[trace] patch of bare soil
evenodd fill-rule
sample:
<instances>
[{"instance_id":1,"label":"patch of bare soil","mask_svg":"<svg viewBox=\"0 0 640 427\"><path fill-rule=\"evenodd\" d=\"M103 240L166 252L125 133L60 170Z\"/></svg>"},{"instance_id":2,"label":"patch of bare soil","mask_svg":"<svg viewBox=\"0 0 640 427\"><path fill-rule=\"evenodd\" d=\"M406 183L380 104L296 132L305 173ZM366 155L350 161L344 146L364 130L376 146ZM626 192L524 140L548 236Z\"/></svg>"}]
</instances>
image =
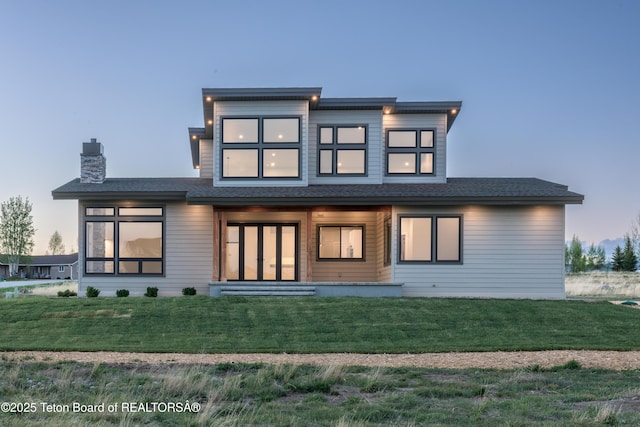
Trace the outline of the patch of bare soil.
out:
<instances>
[{"instance_id":1,"label":"patch of bare soil","mask_svg":"<svg viewBox=\"0 0 640 427\"><path fill-rule=\"evenodd\" d=\"M361 354L343 353L321 354L272 354L266 353L244 354L194 354L172 353L131 353L109 352L62 352L30 351L0 352L0 359L10 361L55 362L62 361L72 361L94 363L175 364L261 363L274 364L304 364L326 366L378 366L397 367L401 366L433 368L457 368L514 369L538 365L544 368L563 365L572 359L578 362L584 367L623 370L640 369L640 351L629 351L625 352L609 351L557 350L558 351L496 352L434 353L410 354Z\"/></svg>"}]
</instances>

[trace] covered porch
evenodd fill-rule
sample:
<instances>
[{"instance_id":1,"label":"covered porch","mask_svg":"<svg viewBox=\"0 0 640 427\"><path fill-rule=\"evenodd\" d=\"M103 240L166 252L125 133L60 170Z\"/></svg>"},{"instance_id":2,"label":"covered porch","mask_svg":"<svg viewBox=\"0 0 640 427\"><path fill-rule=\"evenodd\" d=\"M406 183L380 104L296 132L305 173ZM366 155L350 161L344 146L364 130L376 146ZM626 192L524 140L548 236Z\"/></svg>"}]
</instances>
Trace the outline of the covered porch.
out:
<instances>
[{"instance_id":1,"label":"covered porch","mask_svg":"<svg viewBox=\"0 0 640 427\"><path fill-rule=\"evenodd\" d=\"M252 206L248 207L219 207L213 206L213 275L209 286L211 296L238 295L390 296L402 296L401 283L392 283L391 242L391 206L377 206L345 207L341 206L277 207Z\"/></svg>"}]
</instances>

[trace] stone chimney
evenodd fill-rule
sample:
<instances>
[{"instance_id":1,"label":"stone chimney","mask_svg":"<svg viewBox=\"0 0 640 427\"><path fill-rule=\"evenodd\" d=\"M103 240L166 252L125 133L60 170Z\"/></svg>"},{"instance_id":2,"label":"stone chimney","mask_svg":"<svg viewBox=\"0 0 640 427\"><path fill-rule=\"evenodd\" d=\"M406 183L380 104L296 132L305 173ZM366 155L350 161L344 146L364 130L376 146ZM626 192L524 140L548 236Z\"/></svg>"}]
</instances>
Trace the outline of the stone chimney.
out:
<instances>
[{"instance_id":1,"label":"stone chimney","mask_svg":"<svg viewBox=\"0 0 640 427\"><path fill-rule=\"evenodd\" d=\"M83 150L81 154L81 171L80 182L85 183L100 184L104 182L106 177L106 159L103 154L103 147L101 143L97 142L96 138L91 138L91 142L83 142Z\"/></svg>"}]
</instances>

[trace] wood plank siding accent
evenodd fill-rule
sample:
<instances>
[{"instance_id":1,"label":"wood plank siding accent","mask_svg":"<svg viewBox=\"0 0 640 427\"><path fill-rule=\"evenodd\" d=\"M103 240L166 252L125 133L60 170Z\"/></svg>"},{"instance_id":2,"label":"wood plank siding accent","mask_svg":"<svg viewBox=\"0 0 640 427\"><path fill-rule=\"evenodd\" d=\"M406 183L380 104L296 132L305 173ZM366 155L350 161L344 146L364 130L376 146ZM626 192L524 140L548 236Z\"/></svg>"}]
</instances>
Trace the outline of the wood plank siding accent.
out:
<instances>
[{"instance_id":1,"label":"wood plank siding accent","mask_svg":"<svg viewBox=\"0 0 640 427\"><path fill-rule=\"evenodd\" d=\"M349 111L340 110L336 111L311 111L309 117L309 149L308 162L309 184L381 184L384 173L384 164L382 156L382 110ZM367 157L366 161L367 176L317 176L318 168L318 127L323 125L327 126L342 125L365 125L367 129Z\"/></svg>"},{"instance_id":2,"label":"wood plank siding accent","mask_svg":"<svg viewBox=\"0 0 640 427\"><path fill-rule=\"evenodd\" d=\"M382 149L383 150L382 161L385 169L382 174L384 183L439 182L446 182L446 153L447 131L447 118L445 113L440 114L387 114L383 115ZM435 154L434 161L435 165L435 175L389 176L385 176L386 170L386 145L387 131L395 129L435 129L436 133L435 138Z\"/></svg>"},{"instance_id":3,"label":"wood plank siding accent","mask_svg":"<svg viewBox=\"0 0 640 427\"><path fill-rule=\"evenodd\" d=\"M393 273L392 270L394 262L393 255L391 253L391 264L384 266L384 245L385 235L384 237L385 230L384 225L387 217L390 221L392 217L390 212L378 212L376 218L376 248L378 277L377 281L382 282L392 282ZM391 240L390 244L393 242L394 236L392 231L391 236Z\"/></svg>"},{"instance_id":4,"label":"wood plank siding accent","mask_svg":"<svg viewBox=\"0 0 640 427\"><path fill-rule=\"evenodd\" d=\"M394 281L404 283L403 296L434 296L512 298L564 298L564 206L495 207L467 206L457 208L427 209L395 207L393 211L393 245ZM398 217L404 214L449 214L462 215L463 226L462 237L462 264L408 264L398 263Z\"/></svg>"},{"instance_id":5,"label":"wood plank siding accent","mask_svg":"<svg viewBox=\"0 0 640 427\"><path fill-rule=\"evenodd\" d=\"M199 294L207 295L209 291L207 284L212 278L212 263L213 259L212 242L213 224L211 206L196 206L188 205L184 202L166 202L161 204L165 206L165 277L151 276L129 276L125 275L111 276L84 275L84 252L79 253L79 294L84 295L87 286L93 286L101 291L101 296L114 296L117 289L128 289L132 296L142 296L148 287L159 287L159 296L181 295L182 288L194 286ZM84 249L84 202L79 201L79 247ZM116 201L112 203L120 206L125 203Z\"/></svg>"},{"instance_id":6,"label":"wood plank siding accent","mask_svg":"<svg viewBox=\"0 0 640 427\"><path fill-rule=\"evenodd\" d=\"M246 101L221 101L215 102L214 111L214 137L213 141L214 161L214 171L213 176L214 186L235 186L239 187L246 186L254 187L261 186L306 186L308 182L308 140L309 118L308 101L295 101L262 101L258 102ZM221 144L222 117L267 117L269 116L300 117L300 151L300 178L292 179L279 178L275 180L263 179L220 179L221 160L219 155Z\"/></svg>"},{"instance_id":7,"label":"wood plank siding accent","mask_svg":"<svg viewBox=\"0 0 640 427\"><path fill-rule=\"evenodd\" d=\"M311 264L313 271L313 281L324 282L378 282L376 238L377 234L377 212L314 212L312 216L313 220L313 233L310 239L312 243L313 253ZM319 260L317 255L318 245L318 237L317 228L321 225L338 225L342 226L355 225L364 225L365 231L364 260L335 261Z\"/></svg>"}]
</instances>

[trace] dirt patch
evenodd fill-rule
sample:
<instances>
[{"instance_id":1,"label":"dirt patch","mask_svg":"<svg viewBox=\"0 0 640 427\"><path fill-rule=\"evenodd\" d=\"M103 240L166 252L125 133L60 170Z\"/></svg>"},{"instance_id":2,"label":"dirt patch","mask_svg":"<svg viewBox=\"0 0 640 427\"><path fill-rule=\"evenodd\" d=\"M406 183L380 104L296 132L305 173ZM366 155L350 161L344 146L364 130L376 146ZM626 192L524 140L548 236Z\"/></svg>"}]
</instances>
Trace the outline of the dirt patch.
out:
<instances>
[{"instance_id":1,"label":"dirt patch","mask_svg":"<svg viewBox=\"0 0 640 427\"><path fill-rule=\"evenodd\" d=\"M546 368L563 365L572 360L579 362L582 367L621 370L640 369L640 351L603 351L557 350L557 351L437 353L407 354L357 354L347 353L313 354L260 353L250 354L204 354L93 352L60 352L32 351L0 352L0 359L10 361L23 361L46 362L71 361L94 363L187 364L254 363L281 364L303 364L323 366L369 366L443 368L453 368L514 369L535 366Z\"/></svg>"}]
</instances>

